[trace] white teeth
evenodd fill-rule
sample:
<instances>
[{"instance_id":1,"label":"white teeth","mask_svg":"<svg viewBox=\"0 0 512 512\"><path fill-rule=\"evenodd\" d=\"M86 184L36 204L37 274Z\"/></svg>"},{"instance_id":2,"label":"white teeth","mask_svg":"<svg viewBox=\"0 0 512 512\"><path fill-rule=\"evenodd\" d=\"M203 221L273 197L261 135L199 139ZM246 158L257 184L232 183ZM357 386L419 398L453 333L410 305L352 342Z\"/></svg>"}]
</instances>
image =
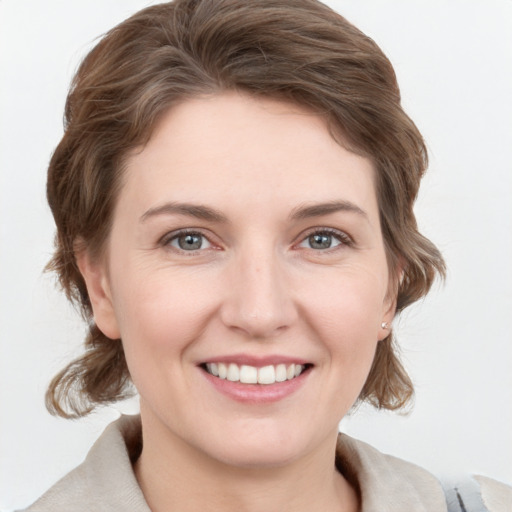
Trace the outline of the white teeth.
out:
<instances>
[{"instance_id":1,"label":"white teeth","mask_svg":"<svg viewBox=\"0 0 512 512\"><path fill-rule=\"evenodd\" d=\"M258 383L263 384L271 384L275 383L275 370L274 366L271 365L269 366L262 367L258 369Z\"/></svg>"},{"instance_id":2,"label":"white teeth","mask_svg":"<svg viewBox=\"0 0 512 512\"><path fill-rule=\"evenodd\" d=\"M222 379L226 379L227 375L227 365L226 365L223 363L218 363L218 373L219 373L218 377Z\"/></svg>"},{"instance_id":3,"label":"white teeth","mask_svg":"<svg viewBox=\"0 0 512 512\"><path fill-rule=\"evenodd\" d=\"M250 384L256 384L258 381L258 369L254 367L246 365L242 365L240 368L240 382Z\"/></svg>"},{"instance_id":4,"label":"white teeth","mask_svg":"<svg viewBox=\"0 0 512 512\"><path fill-rule=\"evenodd\" d=\"M238 365L231 363L228 368L227 373L227 380L234 382L236 382L240 380L240 371Z\"/></svg>"},{"instance_id":5,"label":"white teeth","mask_svg":"<svg viewBox=\"0 0 512 512\"><path fill-rule=\"evenodd\" d=\"M287 376L287 372L286 365L282 364L280 364L276 366L276 382L283 382L286 380Z\"/></svg>"},{"instance_id":6,"label":"white teeth","mask_svg":"<svg viewBox=\"0 0 512 512\"><path fill-rule=\"evenodd\" d=\"M298 377L306 367L299 364L295 364L285 365L287 364L269 365L259 368L248 365L243 365L239 366L234 363L206 363L206 369L211 375L234 382L240 382L246 384L272 384L286 381Z\"/></svg>"}]
</instances>

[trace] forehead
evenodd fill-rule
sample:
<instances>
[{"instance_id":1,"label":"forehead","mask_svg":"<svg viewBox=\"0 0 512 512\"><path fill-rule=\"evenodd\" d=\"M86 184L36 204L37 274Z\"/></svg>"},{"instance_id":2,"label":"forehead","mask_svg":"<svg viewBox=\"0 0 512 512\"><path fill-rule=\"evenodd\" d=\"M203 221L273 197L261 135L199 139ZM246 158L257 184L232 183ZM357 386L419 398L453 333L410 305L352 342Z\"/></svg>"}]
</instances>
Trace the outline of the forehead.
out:
<instances>
[{"instance_id":1,"label":"forehead","mask_svg":"<svg viewBox=\"0 0 512 512\"><path fill-rule=\"evenodd\" d=\"M310 202L340 199L348 199L366 204L366 209L376 207L373 166L370 160L347 150L334 139L325 119L302 106L269 98L255 98L232 92L188 100L170 109L160 121L146 146L127 158L123 196L136 196L150 207L160 200L208 201L217 199L234 206L239 203L262 207L284 203Z\"/></svg>"}]
</instances>

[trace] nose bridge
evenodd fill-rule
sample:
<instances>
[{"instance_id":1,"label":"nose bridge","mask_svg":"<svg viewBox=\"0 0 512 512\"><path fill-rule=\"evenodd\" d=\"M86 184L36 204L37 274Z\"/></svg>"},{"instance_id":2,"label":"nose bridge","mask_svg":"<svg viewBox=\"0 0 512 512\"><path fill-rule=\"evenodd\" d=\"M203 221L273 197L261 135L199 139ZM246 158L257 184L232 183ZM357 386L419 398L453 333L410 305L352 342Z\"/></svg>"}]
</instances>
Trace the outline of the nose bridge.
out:
<instances>
[{"instance_id":1,"label":"nose bridge","mask_svg":"<svg viewBox=\"0 0 512 512\"><path fill-rule=\"evenodd\" d=\"M271 243L260 243L256 242L238 252L231 272L229 297L224 306L224 321L230 327L242 330L251 337L262 338L271 337L291 324L296 318L295 308L287 281L286 269L283 260Z\"/></svg>"}]
</instances>

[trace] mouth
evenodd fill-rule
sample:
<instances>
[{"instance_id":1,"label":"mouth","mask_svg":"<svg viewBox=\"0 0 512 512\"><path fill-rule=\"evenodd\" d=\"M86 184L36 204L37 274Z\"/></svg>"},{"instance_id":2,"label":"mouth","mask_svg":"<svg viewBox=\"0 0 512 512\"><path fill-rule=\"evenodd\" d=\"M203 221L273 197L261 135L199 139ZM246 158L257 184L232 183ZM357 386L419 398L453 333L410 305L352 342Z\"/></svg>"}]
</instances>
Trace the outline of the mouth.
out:
<instances>
[{"instance_id":1,"label":"mouth","mask_svg":"<svg viewBox=\"0 0 512 512\"><path fill-rule=\"evenodd\" d=\"M295 395L308 381L314 364L307 362L309 361L283 355L272 355L256 357L245 354L233 354L204 361L197 366L214 389L230 399L248 406L264 406L268 404L277 403L286 398Z\"/></svg>"},{"instance_id":2,"label":"mouth","mask_svg":"<svg viewBox=\"0 0 512 512\"><path fill-rule=\"evenodd\" d=\"M259 367L248 365L239 365L235 363L221 362L208 362L200 365L202 369L212 376L222 380L244 384L259 384L264 386L293 380L297 378L309 369L313 365L309 364L284 364L284 363Z\"/></svg>"}]
</instances>

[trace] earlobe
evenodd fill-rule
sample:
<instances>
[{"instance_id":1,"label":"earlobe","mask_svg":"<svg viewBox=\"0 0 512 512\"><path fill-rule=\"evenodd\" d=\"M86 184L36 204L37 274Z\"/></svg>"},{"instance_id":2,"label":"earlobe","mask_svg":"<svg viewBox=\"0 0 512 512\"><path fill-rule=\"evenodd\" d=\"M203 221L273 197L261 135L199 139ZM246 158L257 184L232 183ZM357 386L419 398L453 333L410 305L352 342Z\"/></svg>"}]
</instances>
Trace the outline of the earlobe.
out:
<instances>
[{"instance_id":1,"label":"earlobe","mask_svg":"<svg viewBox=\"0 0 512 512\"><path fill-rule=\"evenodd\" d=\"M88 294L92 307L94 320L99 329L108 337L112 339L120 339L120 333L112 299L107 269L105 262L93 260L88 250L84 249L76 252L76 256L77 264L86 284Z\"/></svg>"},{"instance_id":2,"label":"earlobe","mask_svg":"<svg viewBox=\"0 0 512 512\"><path fill-rule=\"evenodd\" d=\"M379 328L378 341L382 340L388 336L392 327L392 322L394 318L396 311L397 304L398 284L394 285L390 282L390 288L388 288L388 293L384 302L381 321Z\"/></svg>"},{"instance_id":3,"label":"earlobe","mask_svg":"<svg viewBox=\"0 0 512 512\"><path fill-rule=\"evenodd\" d=\"M389 302L391 302L386 311L384 311L379 329L378 340L382 340L388 336L392 327L392 321L394 317L396 309L396 298Z\"/></svg>"}]
</instances>

